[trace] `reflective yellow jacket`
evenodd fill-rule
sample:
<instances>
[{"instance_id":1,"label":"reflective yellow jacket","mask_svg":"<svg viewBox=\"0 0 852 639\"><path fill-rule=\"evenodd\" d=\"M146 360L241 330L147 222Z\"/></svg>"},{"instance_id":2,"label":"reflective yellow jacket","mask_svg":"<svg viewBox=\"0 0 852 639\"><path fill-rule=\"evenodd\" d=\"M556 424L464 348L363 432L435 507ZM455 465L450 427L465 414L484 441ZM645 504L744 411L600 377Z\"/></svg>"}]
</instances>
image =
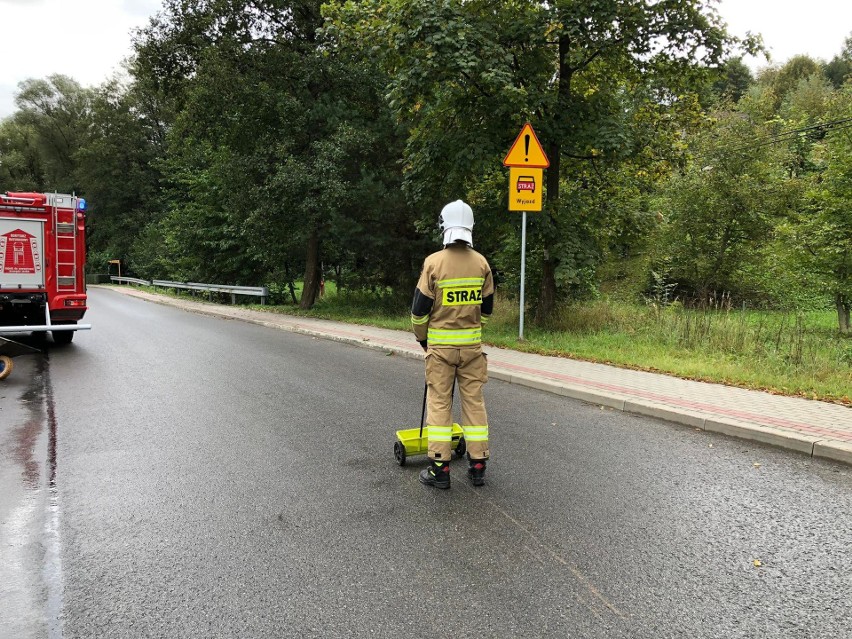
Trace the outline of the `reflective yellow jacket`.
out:
<instances>
[{"instance_id":1,"label":"reflective yellow jacket","mask_svg":"<svg viewBox=\"0 0 852 639\"><path fill-rule=\"evenodd\" d=\"M455 243L425 258L420 278L415 290L411 313L412 324L416 339L422 343L427 340L430 347L469 346L481 344L481 329L493 311L494 284L490 266L484 257L464 243Z\"/></svg>"}]
</instances>

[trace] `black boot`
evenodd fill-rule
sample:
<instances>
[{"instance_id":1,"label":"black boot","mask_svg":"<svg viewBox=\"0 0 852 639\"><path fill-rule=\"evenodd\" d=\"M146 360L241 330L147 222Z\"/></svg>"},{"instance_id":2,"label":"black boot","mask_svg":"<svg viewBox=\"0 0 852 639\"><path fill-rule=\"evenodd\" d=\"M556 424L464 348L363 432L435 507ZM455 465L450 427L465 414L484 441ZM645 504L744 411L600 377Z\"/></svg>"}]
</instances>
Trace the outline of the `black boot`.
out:
<instances>
[{"instance_id":1,"label":"black boot","mask_svg":"<svg viewBox=\"0 0 852 639\"><path fill-rule=\"evenodd\" d=\"M441 489L446 489L450 488L449 462L437 462L430 460L429 466L421 472L419 478L421 483Z\"/></svg>"},{"instance_id":2,"label":"black boot","mask_svg":"<svg viewBox=\"0 0 852 639\"><path fill-rule=\"evenodd\" d=\"M468 475L472 482L473 486L484 486L484 478L486 467L486 459L476 460L472 459L468 456L469 465L468 470Z\"/></svg>"}]
</instances>

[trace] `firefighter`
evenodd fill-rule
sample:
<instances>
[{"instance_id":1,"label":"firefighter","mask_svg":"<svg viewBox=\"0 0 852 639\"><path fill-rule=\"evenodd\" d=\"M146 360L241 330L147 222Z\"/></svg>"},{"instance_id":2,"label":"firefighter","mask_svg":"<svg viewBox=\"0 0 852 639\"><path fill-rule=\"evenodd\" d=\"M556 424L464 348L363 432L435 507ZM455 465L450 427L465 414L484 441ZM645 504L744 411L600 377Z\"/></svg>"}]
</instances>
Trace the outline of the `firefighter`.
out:
<instances>
[{"instance_id":1,"label":"firefighter","mask_svg":"<svg viewBox=\"0 0 852 639\"><path fill-rule=\"evenodd\" d=\"M412 304L412 323L415 337L426 353L425 363L428 392L427 414L429 466L420 473L420 481L427 485L445 489L450 487L449 469L452 452L452 398L454 385L457 380L462 409L461 420L468 453L468 475L474 486L483 486L487 459L489 459L488 424L482 389L487 380L487 361L481 347L481 330L493 311L494 284L490 267L486 259L473 249L472 234L474 219L471 207L460 199L445 206L440 215L440 228L443 233L443 250L433 253L425 259Z\"/></svg>"}]
</instances>

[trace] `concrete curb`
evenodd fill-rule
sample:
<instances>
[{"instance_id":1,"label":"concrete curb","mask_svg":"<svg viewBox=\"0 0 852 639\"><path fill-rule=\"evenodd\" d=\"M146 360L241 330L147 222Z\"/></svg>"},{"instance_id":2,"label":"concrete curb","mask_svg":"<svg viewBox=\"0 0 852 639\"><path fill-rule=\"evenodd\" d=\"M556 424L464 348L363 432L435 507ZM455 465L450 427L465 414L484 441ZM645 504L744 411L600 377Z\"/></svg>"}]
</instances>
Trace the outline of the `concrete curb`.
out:
<instances>
[{"instance_id":1,"label":"concrete curb","mask_svg":"<svg viewBox=\"0 0 852 639\"><path fill-rule=\"evenodd\" d=\"M655 401L621 397L616 393L609 394L538 376L501 369L499 363L491 361L489 365L489 378L495 379L630 413L652 417L680 425L767 444L846 464L852 464L852 443L805 434L788 429L778 429L738 420L717 417L666 405ZM423 355L419 349L410 349L374 342L370 339L331 334L321 330L298 325L298 317L282 315L286 320L280 322L243 315L239 316L227 312L205 302L182 300L119 287L104 287L141 299L213 317L243 321L258 325L358 346L422 361Z\"/></svg>"},{"instance_id":2,"label":"concrete curb","mask_svg":"<svg viewBox=\"0 0 852 639\"><path fill-rule=\"evenodd\" d=\"M852 444L834 440L822 440L814 444L813 456L827 459L852 465Z\"/></svg>"}]
</instances>

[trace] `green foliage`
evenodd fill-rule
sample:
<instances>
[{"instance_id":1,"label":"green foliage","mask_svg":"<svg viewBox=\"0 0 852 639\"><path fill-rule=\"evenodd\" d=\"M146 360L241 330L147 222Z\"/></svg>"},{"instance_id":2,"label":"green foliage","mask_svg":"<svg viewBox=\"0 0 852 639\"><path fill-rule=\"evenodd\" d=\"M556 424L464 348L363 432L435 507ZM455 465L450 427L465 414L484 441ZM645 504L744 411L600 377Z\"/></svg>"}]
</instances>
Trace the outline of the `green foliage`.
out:
<instances>
[{"instance_id":1,"label":"green foliage","mask_svg":"<svg viewBox=\"0 0 852 639\"><path fill-rule=\"evenodd\" d=\"M822 170L815 175L808 192L807 205L798 217L796 225L788 230L798 250L798 254L808 272L820 278L824 284L825 290L831 294L837 306L839 326L842 331L850 332L849 314L852 303L852 217L848 206L852 198L852 140L846 131L840 131L827 137L815 150L818 163L822 165ZM836 94L829 108L830 115L833 119L852 118L852 86Z\"/></svg>"},{"instance_id":2,"label":"green foliage","mask_svg":"<svg viewBox=\"0 0 852 639\"><path fill-rule=\"evenodd\" d=\"M150 243L144 237L145 230L160 218L163 201L160 188L161 175L159 161L163 154L163 147L158 141L158 130L144 114L144 97L113 80L106 83L93 92L89 132L86 140L76 152L77 165L76 174L85 189L85 194L92 204L88 213L89 251L108 253L111 259L123 259L139 276L156 277L161 274L142 267L135 255L140 249L137 243Z\"/></svg>"},{"instance_id":3,"label":"green foliage","mask_svg":"<svg viewBox=\"0 0 852 639\"><path fill-rule=\"evenodd\" d=\"M720 68L712 87L712 92L717 100L728 101L736 103L747 94L754 81L754 77L749 67L742 60L742 56L726 61Z\"/></svg>"},{"instance_id":4,"label":"green foliage","mask_svg":"<svg viewBox=\"0 0 852 639\"><path fill-rule=\"evenodd\" d=\"M108 255L110 259L126 259L145 225L158 215L159 205L158 173L155 167L159 149L151 142L156 139L142 114L139 95L112 80L99 89L85 89L70 78L54 75L45 80L28 80L22 83L16 99L19 109L14 115L0 124L0 190L24 190L74 192L87 197L92 204L88 214L89 248L93 255Z\"/></svg>"},{"instance_id":5,"label":"green foliage","mask_svg":"<svg viewBox=\"0 0 852 639\"><path fill-rule=\"evenodd\" d=\"M831 82L834 88L840 88L850 79L852 79L852 35L846 38L842 51L838 55L834 56L830 62L824 66L824 71L825 77Z\"/></svg>"},{"instance_id":6,"label":"green foliage","mask_svg":"<svg viewBox=\"0 0 852 639\"><path fill-rule=\"evenodd\" d=\"M56 74L42 80L31 79L21 82L15 99L18 111L0 124L0 190L25 190L71 192L83 192L76 173L78 151L86 143L90 122L91 91L83 88L71 78Z\"/></svg>"},{"instance_id":7,"label":"green foliage","mask_svg":"<svg viewBox=\"0 0 852 639\"><path fill-rule=\"evenodd\" d=\"M774 97L774 109L777 110L790 93L796 89L800 82L813 76L822 74L822 68L818 62L806 55L792 56L782 67L770 67L761 71L758 77L758 82L769 89Z\"/></svg>"},{"instance_id":8,"label":"green foliage","mask_svg":"<svg viewBox=\"0 0 852 639\"><path fill-rule=\"evenodd\" d=\"M694 104L682 94L700 85L708 67L721 61L739 43L726 35L717 14L699 2L643 4L512 1L504 3L408 0L368 1L327 5L329 37L338 44L376 61L388 74L388 96L395 115L411 129L405 151L405 186L413 202L425 204L425 210L437 210L439 202L468 193L471 183L490 172L510 143L522 119L532 120L551 159L546 192L546 211L531 228L532 243L542 247L530 271L539 281L536 299L540 316L546 317L557 299L594 289L594 271L607 243L600 230L611 226L609 207L596 205L611 171L617 173L622 162L651 165L671 161L684 104ZM482 212L491 217L502 213L504 203L493 197ZM662 157L644 153L650 147L667 148ZM581 191L573 185L580 175L585 182ZM744 46L753 51L757 41L749 40Z\"/></svg>"},{"instance_id":9,"label":"green foliage","mask_svg":"<svg viewBox=\"0 0 852 639\"><path fill-rule=\"evenodd\" d=\"M769 131L736 113L721 113L712 125L693 139L695 158L684 171L673 176L661 190L656 205L663 221L658 230L659 239L654 242L656 268L665 273L667 280L677 282L684 294L701 299L724 292L747 293L745 277L749 272L760 268L765 247L771 242L776 226L796 204L800 186L794 181L784 179L784 150L772 145L744 145L744 141L764 138Z\"/></svg>"},{"instance_id":10,"label":"green foliage","mask_svg":"<svg viewBox=\"0 0 852 639\"><path fill-rule=\"evenodd\" d=\"M49 190L57 190L61 192L80 192L81 188L76 175L76 154L86 141L90 121L91 91L83 88L75 81L67 76L52 75L46 80L27 80L21 83L16 98L16 104L19 110L12 118L19 124L32 129L41 161L43 183L50 185Z\"/></svg>"},{"instance_id":11,"label":"green foliage","mask_svg":"<svg viewBox=\"0 0 852 639\"><path fill-rule=\"evenodd\" d=\"M44 191L44 172L42 156L39 150L39 135L31 125L26 125L12 118L0 122L0 191Z\"/></svg>"},{"instance_id":12,"label":"green foliage","mask_svg":"<svg viewBox=\"0 0 852 639\"><path fill-rule=\"evenodd\" d=\"M137 67L146 85L165 89L177 115L170 131L165 173L169 178L167 215L160 224L164 251L172 256L175 273L242 280L292 279L294 270L303 269L306 284L303 304L312 305L322 264L331 265L340 283L348 287L410 286L416 274L411 252L423 254L422 241L414 232L411 212L399 196L398 151L404 144L379 96L380 76L363 61L330 51L318 42L319 2L257 2L250 14L233 2L217 1L193 5L173 1L139 38Z\"/></svg>"}]
</instances>

